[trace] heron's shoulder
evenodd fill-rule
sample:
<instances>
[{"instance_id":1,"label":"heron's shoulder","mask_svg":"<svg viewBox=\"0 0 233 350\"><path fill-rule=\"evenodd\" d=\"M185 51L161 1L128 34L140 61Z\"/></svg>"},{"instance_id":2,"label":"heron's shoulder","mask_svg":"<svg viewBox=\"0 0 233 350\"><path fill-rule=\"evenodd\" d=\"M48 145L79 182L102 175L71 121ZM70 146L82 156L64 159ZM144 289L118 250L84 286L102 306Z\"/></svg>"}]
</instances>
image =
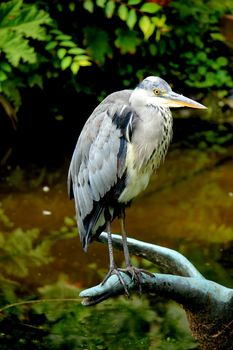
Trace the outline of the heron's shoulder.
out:
<instances>
[{"instance_id":1,"label":"heron's shoulder","mask_svg":"<svg viewBox=\"0 0 233 350\"><path fill-rule=\"evenodd\" d=\"M94 110L91 116L90 117L91 119L97 115L104 112L109 111L111 115L113 113L118 109L125 105L128 106L129 104L129 99L132 93L132 90L122 90L120 91L114 92L107 96Z\"/></svg>"},{"instance_id":2,"label":"heron's shoulder","mask_svg":"<svg viewBox=\"0 0 233 350\"><path fill-rule=\"evenodd\" d=\"M131 95L133 90L125 89L126 90L122 90L114 92L109 95L102 101L100 105L103 104L119 104L117 103L123 104L127 104L129 103L129 99Z\"/></svg>"}]
</instances>

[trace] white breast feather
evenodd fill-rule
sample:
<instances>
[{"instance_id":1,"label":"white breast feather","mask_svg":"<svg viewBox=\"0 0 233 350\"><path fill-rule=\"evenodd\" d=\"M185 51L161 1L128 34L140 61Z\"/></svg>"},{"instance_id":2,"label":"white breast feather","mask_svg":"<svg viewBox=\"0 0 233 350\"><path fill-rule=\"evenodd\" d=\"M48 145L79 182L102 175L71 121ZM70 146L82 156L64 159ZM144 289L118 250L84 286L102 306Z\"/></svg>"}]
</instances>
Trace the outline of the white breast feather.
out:
<instances>
[{"instance_id":1,"label":"white breast feather","mask_svg":"<svg viewBox=\"0 0 233 350\"><path fill-rule=\"evenodd\" d=\"M158 168L160 164L164 159L169 145L172 133L172 117L169 109L164 111L163 109L156 109L145 106L137 111L140 116L141 116L136 129L134 133L132 143L128 143L125 167L127 171L126 184L125 188L118 199L119 203L126 203L130 201L146 188L149 182L152 172ZM165 135L164 127L166 127L166 136L164 140L163 136Z\"/></svg>"},{"instance_id":2,"label":"white breast feather","mask_svg":"<svg viewBox=\"0 0 233 350\"><path fill-rule=\"evenodd\" d=\"M126 183L126 187L120 196L118 200L120 202L126 203L130 201L134 198L147 187L152 172L151 168L144 171L136 165L136 154L135 149L132 144L128 145L126 160L127 176Z\"/></svg>"}]
</instances>

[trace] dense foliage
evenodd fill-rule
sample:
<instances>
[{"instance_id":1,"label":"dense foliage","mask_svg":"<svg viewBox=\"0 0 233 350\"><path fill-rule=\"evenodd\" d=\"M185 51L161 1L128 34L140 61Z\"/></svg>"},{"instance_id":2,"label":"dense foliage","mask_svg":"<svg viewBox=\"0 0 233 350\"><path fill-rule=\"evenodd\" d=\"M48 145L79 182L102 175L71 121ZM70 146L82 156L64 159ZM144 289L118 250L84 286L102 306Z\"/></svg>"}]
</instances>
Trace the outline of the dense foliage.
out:
<instances>
[{"instance_id":1,"label":"dense foliage","mask_svg":"<svg viewBox=\"0 0 233 350\"><path fill-rule=\"evenodd\" d=\"M233 7L233 0L225 0L221 2L216 0L184 2L180 0L147 2L140 0L93 0L75 1L71 0L37 1L10 0L1 2L0 7L0 92L18 108L21 104L22 90L39 86L42 90L51 80L62 87L70 86L77 91L81 90L89 94L97 91L98 96L105 94L102 82L108 81L104 88L109 89L109 77L115 80L114 85L119 86L127 86L138 81L146 75L153 74L167 77L172 82L182 81L181 85L197 88L225 89L233 86L233 81L230 72L230 63L227 57L227 49L220 31L220 19L223 14L231 11Z\"/></svg>"}]
</instances>

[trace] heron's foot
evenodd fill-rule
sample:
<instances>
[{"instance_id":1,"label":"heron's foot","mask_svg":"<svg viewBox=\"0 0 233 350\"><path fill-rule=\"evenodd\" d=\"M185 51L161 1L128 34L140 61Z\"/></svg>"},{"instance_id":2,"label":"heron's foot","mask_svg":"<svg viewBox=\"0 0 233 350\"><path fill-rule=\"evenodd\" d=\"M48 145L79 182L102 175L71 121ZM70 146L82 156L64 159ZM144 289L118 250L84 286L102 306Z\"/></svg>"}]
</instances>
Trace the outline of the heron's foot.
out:
<instances>
[{"instance_id":1,"label":"heron's foot","mask_svg":"<svg viewBox=\"0 0 233 350\"><path fill-rule=\"evenodd\" d=\"M142 273L146 274L151 277L154 277L154 274L144 269L138 268L134 266L130 265L129 265L125 268L119 270L125 273L130 276L133 280L134 281L138 284L139 288L139 292L142 293Z\"/></svg>"},{"instance_id":2,"label":"heron's foot","mask_svg":"<svg viewBox=\"0 0 233 350\"><path fill-rule=\"evenodd\" d=\"M109 270L109 271L102 282L101 281L101 285L104 285L106 281L107 281L109 277L115 274L118 278L125 291L125 293L129 298L130 294L128 290L127 286L124 280L121 275L121 271L122 272L126 273L127 272L122 270L124 269L119 269L116 267L111 267Z\"/></svg>"}]
</instances>

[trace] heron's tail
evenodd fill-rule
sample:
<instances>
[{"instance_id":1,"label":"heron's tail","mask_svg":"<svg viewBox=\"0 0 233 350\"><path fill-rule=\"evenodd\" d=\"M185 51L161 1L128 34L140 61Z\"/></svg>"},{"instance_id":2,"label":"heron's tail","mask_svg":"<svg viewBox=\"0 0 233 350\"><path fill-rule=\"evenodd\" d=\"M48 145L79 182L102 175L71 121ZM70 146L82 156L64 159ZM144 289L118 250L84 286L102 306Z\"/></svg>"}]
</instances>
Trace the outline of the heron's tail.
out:
<instances>
[{"instance_id":1,"label":"heron's tail","mask_svg":"<svg viewBox=\"0 0 233 350\"><path fill-rule=\"evenodd\" d=\"M105 214L106 209L99 205L97 205L94 211L87 215L83 221L79 217L78 220L78 226L80 238L82 245L84 251L86 252L89 245L92 241L92 240L100 235L104 230L106 226L106 212Z\"/></svg>"}]
</instances>

